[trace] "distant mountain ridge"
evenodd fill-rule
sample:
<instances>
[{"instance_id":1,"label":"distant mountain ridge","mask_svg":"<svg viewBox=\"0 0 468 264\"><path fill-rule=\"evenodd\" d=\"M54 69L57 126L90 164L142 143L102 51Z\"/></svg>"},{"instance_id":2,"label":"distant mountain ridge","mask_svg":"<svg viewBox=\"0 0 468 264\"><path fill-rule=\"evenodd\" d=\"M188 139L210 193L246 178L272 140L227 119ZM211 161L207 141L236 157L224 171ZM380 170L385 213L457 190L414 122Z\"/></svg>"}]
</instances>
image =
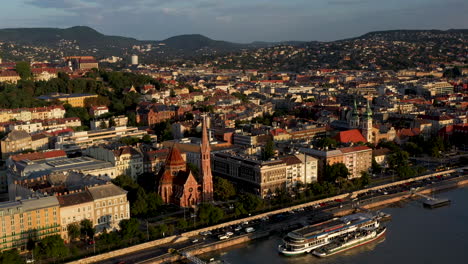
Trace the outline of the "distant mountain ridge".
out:
<instances>
[{"instance_id":1,"label":"distant mountain ridge","mask_svg":"<svg viewBox=\"0 0 468 264\"><path fill-rule=\"evenodd\" d=\"M313 45L321 42L313 41L293 41L267 42L257 41L249 43L237 43L219 40L215 40L199 34L190 34L171 37L164 40L140 40L133 38L118 36L111 36L103 34L87 26L77 26L63 29L59 28L14 28L0 29L0 41L8 41L26 45L34 45L50 47L60 47L62 52L73 54L78 50L85 54L92 52L97 56L105 56L114 55L121 56L133 52L132 47L136 45L152 44L155 48L149 52L156 56L174 57L213 54L219 54L239 51L245 49L253 49L283 45L291 45L295 46L308 45ZM424 41L436 39L438 42L453 35L460 36L464 38L468 36L468 29L451 29L446 31L440 30L395 30L370 32L358 37L351 39L379 39L397 41Z\"/></svg>"}]
</instances>

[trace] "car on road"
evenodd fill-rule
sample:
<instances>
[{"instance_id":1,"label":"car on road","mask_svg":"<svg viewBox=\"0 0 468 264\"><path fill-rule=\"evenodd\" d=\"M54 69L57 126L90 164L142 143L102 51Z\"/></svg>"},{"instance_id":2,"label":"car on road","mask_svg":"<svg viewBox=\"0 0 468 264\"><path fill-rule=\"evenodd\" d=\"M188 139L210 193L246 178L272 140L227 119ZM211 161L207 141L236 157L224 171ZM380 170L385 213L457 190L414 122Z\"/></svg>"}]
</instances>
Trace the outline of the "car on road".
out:
<instances>
[{"instance_id":1,"label":"car on road","mask_svg":"<svg viewBox=\"0 0 468 264\"><path fill-rule=\"evenodd\" d=\"M229 236L229 237L234 235L234 233L232 232L227 232L226 235Z\"/></svg>"},{"instance_id":2,"label":"car on road","mask_svg":"<svg viewBox=\"0 0 468 264\"><path fill-rule=\"evenodd\" d=\"M221 240L229 239L229 236L225 234L224 235L220 235L219 234L218 239Z\"/></svg>"},{"instance_id":3,"label":"car on road","mask_svg":"<svg viewBox=\"0 0 468 264\"><path fill-rule=\"evenodd\" d=\"M240 226L236 226L234 229L234 231L241 231L242 229L242 227Z\"/></svg>"},{"instance_id":4,"label":"car on road","mask_svg":"<svg viewBox=\"0 0 468 264\"><path fill-rule=\"evenodd\" d=\"M245 230L246 233L251 233L255 231L256 230L252 227L247 227Z\"/></svg>"},{"instance_id":5,"label":"car on road","mask_svg":"<svg viewBox=\"0 0 468 264\"><path fill-rule=\"evenodd\" d=\"M199 239L195 239L190 242L194 243L198 243L199 241Z\"/></svg>"}]
</instances>

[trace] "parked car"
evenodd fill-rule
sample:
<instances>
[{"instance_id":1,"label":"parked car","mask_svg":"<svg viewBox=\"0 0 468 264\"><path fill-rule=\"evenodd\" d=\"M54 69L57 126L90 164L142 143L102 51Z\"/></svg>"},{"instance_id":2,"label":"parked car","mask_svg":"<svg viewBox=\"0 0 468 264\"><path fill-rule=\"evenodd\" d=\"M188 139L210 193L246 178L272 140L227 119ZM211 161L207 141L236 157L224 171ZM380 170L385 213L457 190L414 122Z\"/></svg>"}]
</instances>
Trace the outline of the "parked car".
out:
<instances>
[{"instance_id":1,"label":"parked car","mask_svg":"<svg viewBox=\"0 0 468 264\"><path fill-rule=\"evenodd\" d=\"M251 233L255 231L256 230L252 227L247 227L245 230L246 233Z\"/></svg>"},{"instance_id":2,"label":"parked car","mask_svg":"<svg viewBox=\"0 0 468 264\"><path fill-rule=\"evenodd\" d=\"M229 239L229 236L225 234L224 235L220 235L219 234L218 239L221 240Z\"/></svg>"}]
</instances>

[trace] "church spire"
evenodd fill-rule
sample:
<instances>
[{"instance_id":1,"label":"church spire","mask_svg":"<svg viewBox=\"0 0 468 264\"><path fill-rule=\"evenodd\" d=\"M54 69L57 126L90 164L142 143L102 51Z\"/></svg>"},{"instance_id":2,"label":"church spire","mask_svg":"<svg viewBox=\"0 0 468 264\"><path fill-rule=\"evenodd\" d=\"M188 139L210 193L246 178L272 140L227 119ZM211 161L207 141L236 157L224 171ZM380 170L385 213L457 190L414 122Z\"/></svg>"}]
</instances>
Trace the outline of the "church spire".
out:
<instances>
[{"instance_id":1,"label":"church spire","mask_svg":"<svg viewBox=\"0 0 468 264\"><path fill-rule=\"evenodd\" d=\"M372 118L372 111L370 105L369 100L367 100L367 105L365 113L362 115L364 115L364 119L368 119Z\"/></svg>"},{"instance_id":2,"label":"church spire","mask_svg":"<svg viewBox=\"0 0 468 264\"><path fill-rule=\"evenodd\" d=\"M210 147L207 128L207 120L206 116L203 116L202 140L200 150L201 166L201 170L202 192L203 202L209 202L213 200L213 183L211 170Z\"/></svg>"}]
</instances>

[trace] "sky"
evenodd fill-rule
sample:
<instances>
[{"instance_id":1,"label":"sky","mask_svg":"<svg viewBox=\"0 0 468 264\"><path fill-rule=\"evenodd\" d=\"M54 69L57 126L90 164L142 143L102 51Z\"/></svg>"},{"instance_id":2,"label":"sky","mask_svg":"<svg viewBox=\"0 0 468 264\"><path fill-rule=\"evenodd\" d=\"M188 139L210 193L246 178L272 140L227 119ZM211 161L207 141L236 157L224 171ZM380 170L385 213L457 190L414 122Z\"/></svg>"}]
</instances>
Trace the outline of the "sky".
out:
<instances>
[{"instance_id":1,"label":"sky","mask_svg":"<svg viewBox=\"0 0 468 264\"><path fill-rule=\"evenodd\" d=\"M468 0L463 0L0 0L0 28L37 27L53 27L64 28L78 25L91 27L104 34L131 37L143 40L161 40L181 34L201 34L214 39L245 43L256 41L310 40L329 41L358 36L371 31L398 29L435 29L468 28Z\"/></svg>"}]
</instances>

